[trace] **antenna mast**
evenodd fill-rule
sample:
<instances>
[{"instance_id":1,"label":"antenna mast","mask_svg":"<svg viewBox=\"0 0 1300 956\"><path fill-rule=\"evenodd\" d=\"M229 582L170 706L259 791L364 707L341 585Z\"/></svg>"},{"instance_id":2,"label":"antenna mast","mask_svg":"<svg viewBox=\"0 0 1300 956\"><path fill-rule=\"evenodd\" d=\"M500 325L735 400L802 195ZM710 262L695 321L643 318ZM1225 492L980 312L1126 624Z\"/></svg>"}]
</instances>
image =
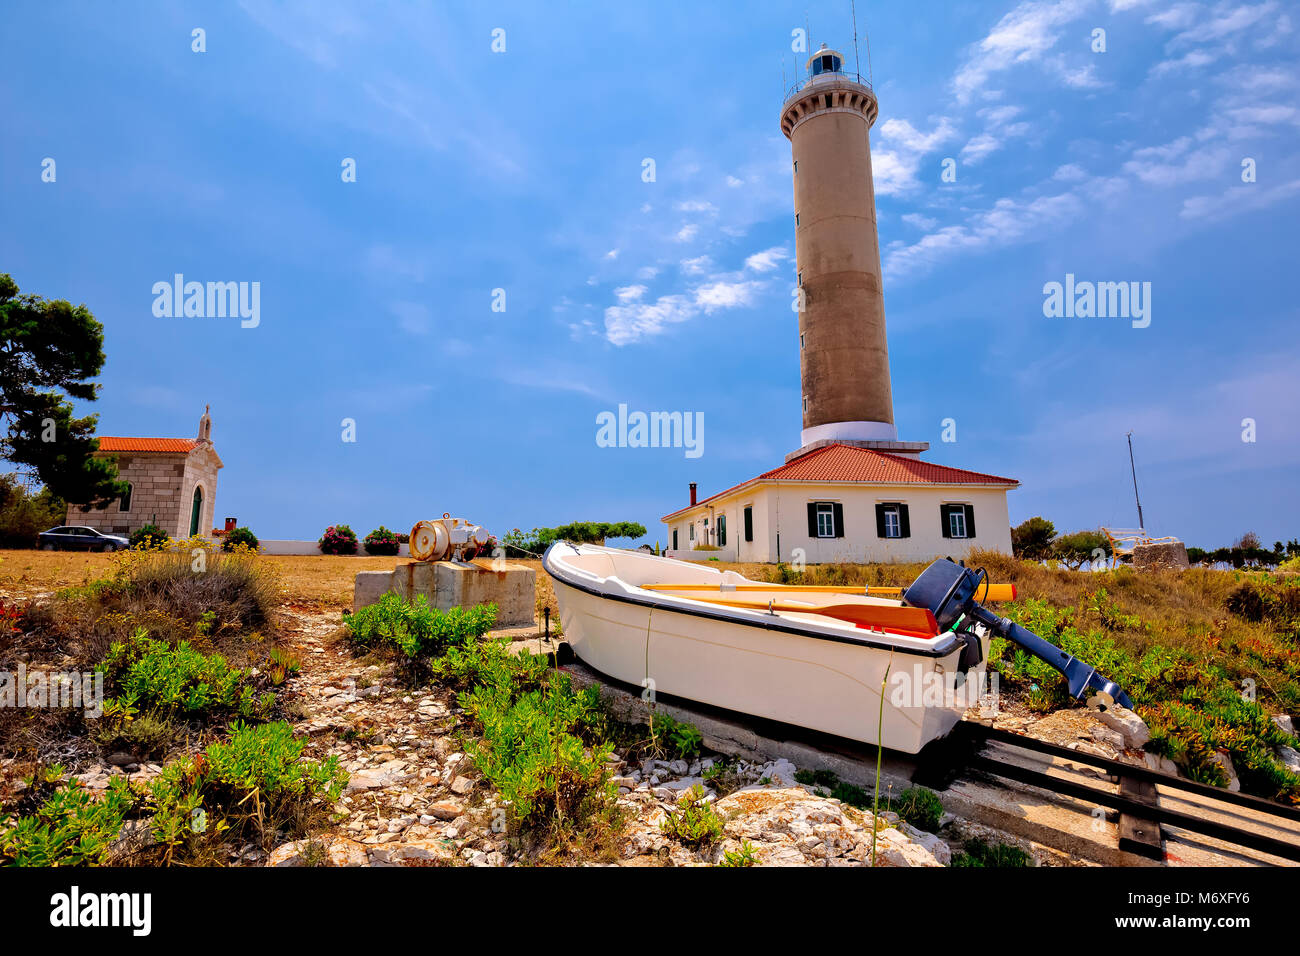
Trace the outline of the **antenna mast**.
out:
<instances>
[{"instance_id":1,"label":"antenna mast","mask_svg":"<svg viewBox=\"0 0 1300 956\"><path fill-rule=\"evenodd\" d=\"M855 57L855 71L860 79L860 58L858 48L858 38L856 22L856 17L855 0L851 0L851 12L853 24L854 45Z\"/></svg>"},{"instance_id":2,"label":"antenna mast","mask_svg":"<svg viewBox=\"0 0 1300 956\"><path fill-rule=\"evenodd\" d=\"M1127 433L1132 476L1139 519L1139 526L1141 530L1145 530L1142 508L1138 494L1138 489L1133 455L1132 440L1132 430Z\"/></svg>"}]
</instances>

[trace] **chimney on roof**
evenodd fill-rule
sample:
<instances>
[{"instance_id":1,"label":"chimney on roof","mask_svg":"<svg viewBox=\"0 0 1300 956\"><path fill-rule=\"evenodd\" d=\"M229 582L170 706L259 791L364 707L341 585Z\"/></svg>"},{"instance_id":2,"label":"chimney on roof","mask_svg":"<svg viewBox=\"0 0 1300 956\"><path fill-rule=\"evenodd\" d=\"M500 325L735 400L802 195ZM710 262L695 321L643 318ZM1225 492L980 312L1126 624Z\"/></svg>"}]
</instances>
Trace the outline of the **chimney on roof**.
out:
<instances>
[{"instance_id":1,"label":"chimney on roof","mask_svg":"<svg viewBox=\"0 0 1300 956\"><path fill-rule=\"evenodd\" d=\"M697 483L692 482L689 484L690 504L693 506L697 504Z\"/></svg>"}]
</instances>

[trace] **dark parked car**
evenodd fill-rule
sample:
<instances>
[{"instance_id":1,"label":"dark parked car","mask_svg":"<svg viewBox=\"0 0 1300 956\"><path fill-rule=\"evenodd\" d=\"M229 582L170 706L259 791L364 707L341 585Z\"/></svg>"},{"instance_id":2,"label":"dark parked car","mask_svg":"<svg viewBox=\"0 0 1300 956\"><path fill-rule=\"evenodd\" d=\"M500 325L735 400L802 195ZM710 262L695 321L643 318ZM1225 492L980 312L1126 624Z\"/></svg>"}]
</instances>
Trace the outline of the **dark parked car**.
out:
<instances>
[{"instance_id":1,"label":"dark parked car","mask_svg":"<svg viewBox=\"0 0 1300 956\"><path fill-rule=\"evenodd\" d=\"M88 527L72 526L61 526L39 533L39 543L42 550L72 550L113 551L129 548L129 539L125 536L109 534Z\"/></svg>"}]
</instances>

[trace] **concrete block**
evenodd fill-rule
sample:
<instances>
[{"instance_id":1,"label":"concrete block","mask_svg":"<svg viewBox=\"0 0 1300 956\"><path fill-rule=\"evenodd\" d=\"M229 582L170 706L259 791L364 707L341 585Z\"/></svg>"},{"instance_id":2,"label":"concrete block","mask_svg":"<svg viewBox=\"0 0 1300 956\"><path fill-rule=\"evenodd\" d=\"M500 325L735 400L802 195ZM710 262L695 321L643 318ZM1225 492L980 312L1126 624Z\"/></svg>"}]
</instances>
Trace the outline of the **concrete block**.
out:
<instances>
[{"instance_id":1,"label":"concrete block","mask_svg":"<svg viewBox=\"0 0 1300 956\"><path fill-rule=\"evenodd\" d=\"M354 589L354 610L376 602L386 591L391 590L410 603L423 594L431 607L442 610L457 606L468 607L491 603L497 605L497 625L503 627L529 625L535 622L535 572L527 567L510 564L496 570L490 562L472 563L410 561L399 565L391 572L361 572L357 574Z\"/></svg>"},{"instance_id":2,"label":"concrete block","mask_svg":"<svg viewBox=\"0 0 1300 956\"><path fill-rule=\"evenodd\" d=\"M353 609L354 613L362 607L375 603L386 593L392 589L392 572L382 571L361 571L355 577Z\"/></svg>"}]
</instances>

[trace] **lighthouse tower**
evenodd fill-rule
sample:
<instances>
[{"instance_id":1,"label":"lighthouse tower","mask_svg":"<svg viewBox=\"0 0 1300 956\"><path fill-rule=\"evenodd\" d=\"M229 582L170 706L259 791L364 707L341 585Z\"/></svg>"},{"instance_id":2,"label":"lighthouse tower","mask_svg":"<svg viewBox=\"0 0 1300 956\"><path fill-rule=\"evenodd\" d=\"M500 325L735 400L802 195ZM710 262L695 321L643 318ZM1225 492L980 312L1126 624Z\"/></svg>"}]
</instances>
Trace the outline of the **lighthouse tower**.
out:
<instances>
[{"instance_id":1,"label":"lighthouse tower","mask_svg":"<svg viewBox=\"0 0 1300 956\"><path fill-rule=\"evenodd\" d=\"M870 85L858 74L844 72L842 55L824 45L807 62L808 77L785 99L779 122L792 147L797 272L801 298L799 341L802 388L802 446L790 459L833 442L915 455L928 448L928 443L899 442L894 420L869 139L869 131L878 114L877 99Z\"/></svg>"}]
</instances>

